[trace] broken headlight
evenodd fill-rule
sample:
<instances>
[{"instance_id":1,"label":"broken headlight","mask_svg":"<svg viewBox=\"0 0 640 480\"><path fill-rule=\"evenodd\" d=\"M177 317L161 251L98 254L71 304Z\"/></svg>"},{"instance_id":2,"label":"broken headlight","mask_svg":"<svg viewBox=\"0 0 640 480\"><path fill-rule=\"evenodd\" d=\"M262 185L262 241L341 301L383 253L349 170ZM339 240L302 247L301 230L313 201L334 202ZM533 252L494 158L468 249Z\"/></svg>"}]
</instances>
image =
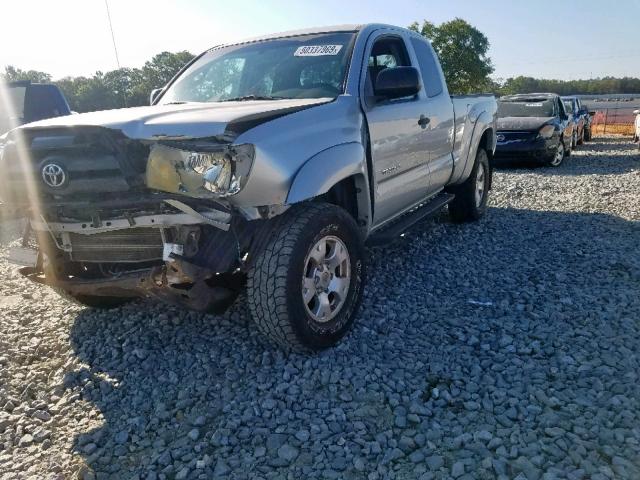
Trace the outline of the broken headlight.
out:
<instances>
[{"instance_id":1,"label":"broken headlight","mask_svg":"<svg viewBox=\"0 0 640 480\"><path fill-rule=\"evenodd\" d=\"M224 197L236 194L244 187L252 165L255 151L254 146L249 144L240 145L210 146L193 145L193 149L188 145L181 144L179 148L163 144L156 144L151 148L146 170L146 183L149 188L196 197Z\"/></svg>"},{"instance_id":2,"label":"broken headlight","mask_svg":"<svg viewBox=\"0 0 640 480\"><path fill-rule=\"evenodd\" d=\"M555 128L554 125L544 125L539 131L539 136L545 139L548 139L552 137L555 132Z\"/></svg>"}]
</instances>

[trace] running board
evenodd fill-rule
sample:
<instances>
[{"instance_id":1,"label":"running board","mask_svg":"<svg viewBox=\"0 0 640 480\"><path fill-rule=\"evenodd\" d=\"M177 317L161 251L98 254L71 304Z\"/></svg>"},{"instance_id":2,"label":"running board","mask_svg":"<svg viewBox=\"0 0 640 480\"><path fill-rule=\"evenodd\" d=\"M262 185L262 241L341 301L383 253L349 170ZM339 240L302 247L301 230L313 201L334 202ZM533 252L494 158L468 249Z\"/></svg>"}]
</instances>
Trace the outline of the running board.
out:
<instances>
[{"instance_id":1,"label":"running board","mask_svg":"<svg viewBox=\"0 0 640 480\"><path fill-rule=\"evenodd\" d=\"M443 207L451 202L455 197L453 194L441 193L420 207L401 216L399 220L395 222L378 233L377 232L367 239L366 245L371 247L384 245L396 240L407 230L414 225L422 220L439 212Z\"/></svg>"}]
</instances>

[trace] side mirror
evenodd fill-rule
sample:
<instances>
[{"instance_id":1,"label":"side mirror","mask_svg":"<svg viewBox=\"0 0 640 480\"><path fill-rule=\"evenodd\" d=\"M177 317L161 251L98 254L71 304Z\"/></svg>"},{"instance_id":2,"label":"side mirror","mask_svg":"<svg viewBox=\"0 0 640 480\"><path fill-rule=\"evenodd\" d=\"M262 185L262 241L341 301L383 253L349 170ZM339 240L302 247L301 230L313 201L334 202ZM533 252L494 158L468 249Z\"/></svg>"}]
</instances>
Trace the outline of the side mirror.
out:
<instances>
[{"instance_id":1,"label":"side mirror","mask_svg":"<svg viewBox=\"0 0 640 480\"><path fill-rule=\"evenodd\" d=\"M417 68L404 66L398 67L387 68L383 70L378 74L375 85L375 94L386 99L394 99L416 95L421 90L421 84Z\"/></svg>"},{"instance_id":2,"label":"side mirror","mask_svg":"<svg viewBox=\"0 0 640 480\"><path fill-rule=\"evenodd\" d=\"M161 93L163 89L162 88L152 89L150 96L150 105L153 105L155 101L158 97L160 93Z\"/></svg>"},{"instance_id":3,"label":"side mirror","mask_svg":"<svg viewBox=\"0 0 640 480\"><path fill-rule=\"evenodd\" d=\"M634 115L638 115L640 114L640 110L634 110L633 113Z\"/></svg>"}]
</instances>

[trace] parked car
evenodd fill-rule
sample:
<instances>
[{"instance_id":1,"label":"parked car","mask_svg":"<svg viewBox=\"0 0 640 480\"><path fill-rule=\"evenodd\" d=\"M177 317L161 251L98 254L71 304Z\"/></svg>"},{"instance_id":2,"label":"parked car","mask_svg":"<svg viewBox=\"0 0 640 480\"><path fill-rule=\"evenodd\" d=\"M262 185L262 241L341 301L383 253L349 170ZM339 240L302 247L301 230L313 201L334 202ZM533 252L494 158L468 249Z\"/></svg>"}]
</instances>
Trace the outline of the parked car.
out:
<instances>
[{"instance_id":1,"label":"parked car","mask_svg":"<svg viewBox=\"0 0 640 480\"><path fill-rule=\"evenodd\" d=\"M509 160L525 159L534 160L555 167L560 166L565 157L571 153L573 133L574 129L564 108L563 102L557 94L549 93L535 93L504 96L498 100L498 122L496 156L502 162Z\"/></svg>"},{"instance_id":2,"label":"parked car","mask_svg":"<svg viewBox=\"0 0 640 480\"><path fill-rule=\"evenodd\" d=\"M58 87L52 84L46 84L32 83L27 81L12 82L7 85L8 105L4 102L0 102L0 135L20 125L45 119L67 115L71 113L69 106L64 96Z\"/></svg>"},{"instance_id":3,"label":"parked car","mask_svg":"<svg viewBox=\"0 0 640 480\"><path fill-rule=\"evenodd\" d=\"M485 215L492 174L491 161L494 153L497 104L493 95L450 97L437 57L428 40L406 29L381 24L318 29L274 35L208 50L183 69L162 91L153 93L153 106L89 113L31 124L5 136L2 160L5 198L24 210L39 241L38 253L16 248L10 258L27 266L20 271L31 280L49 285L89 306L114 306L132 297L151 296L198 310L225 307L246 283L248 307L259 331L287 348L320 349L333 345L350 329L365 288L365 239L372 245L392 241L413 224L447 205L453 221L474 221ZM31 177L17 157L21 138L37 174Z\"/></svg>"},{"instance_id":4,"label":"parked car","mask_svg":"<svg viewBox=\"0 0 640 480\"><path fill-rule=\"evenodd\" d=\"M639 150L640 148L640 110L634 110L633 113L635 115L634 128L634 142L639 142Z\"/></svg>"},{"instance_id":5,"label":"parked car","mask_svg":"<svg viewBox=\"0 0 640 480\"><path fill-rule=\"evenodd\" d=\"M592 125L593 115L595 115L595 111L590 111L588 107L584 104L580 98L577 98L578 104L578 112L583 116L584 120L584 130L583 141L591 141L592 137L592 131L591 127Z\"/></svg>"},{"instance_id":6,"label":"parked car","mask_svg":"<svg viewBox=\"0 0 640 480\"><path fill-rule=\"evenodd\" d=\"M577 97L561 97L566 111L569 116L569 122L573 124L572 143L572 149L579 145L583 144L585 140L589 141L590 135L590 116L588 111L581 103Z\"/></svg>"}]
</instances>

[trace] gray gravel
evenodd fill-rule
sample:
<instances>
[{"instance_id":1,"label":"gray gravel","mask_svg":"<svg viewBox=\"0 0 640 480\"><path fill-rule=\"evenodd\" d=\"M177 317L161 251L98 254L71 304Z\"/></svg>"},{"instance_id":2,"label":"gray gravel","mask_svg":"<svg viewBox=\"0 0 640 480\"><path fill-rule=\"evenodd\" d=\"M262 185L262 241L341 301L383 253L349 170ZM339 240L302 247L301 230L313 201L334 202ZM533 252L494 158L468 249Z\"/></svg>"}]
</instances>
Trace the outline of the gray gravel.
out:
<instances>
[{"instance_id":1,"label":"gray gravel","mask_svg":"<svg viewBox=\"0 0 640 480\"><path fill-rule=\"evenodd\" d=\"M209 478L480 479L486 478L549 479L640 478L640 159L632 144L608 137L584 146L560 168L504 169L496 173L490 215L476 225L453 225L443 216L419 226L398 245L369 251L372 263L365 301L354 332L339 347L313 357L285 355L264 343L253 329L241 302L223 317L202 315L147 301L105 313L79 308L24 280L0 259L0 272L5 278L0 293L0 478L171 479Z\"/></svg>"}]
</instances>

